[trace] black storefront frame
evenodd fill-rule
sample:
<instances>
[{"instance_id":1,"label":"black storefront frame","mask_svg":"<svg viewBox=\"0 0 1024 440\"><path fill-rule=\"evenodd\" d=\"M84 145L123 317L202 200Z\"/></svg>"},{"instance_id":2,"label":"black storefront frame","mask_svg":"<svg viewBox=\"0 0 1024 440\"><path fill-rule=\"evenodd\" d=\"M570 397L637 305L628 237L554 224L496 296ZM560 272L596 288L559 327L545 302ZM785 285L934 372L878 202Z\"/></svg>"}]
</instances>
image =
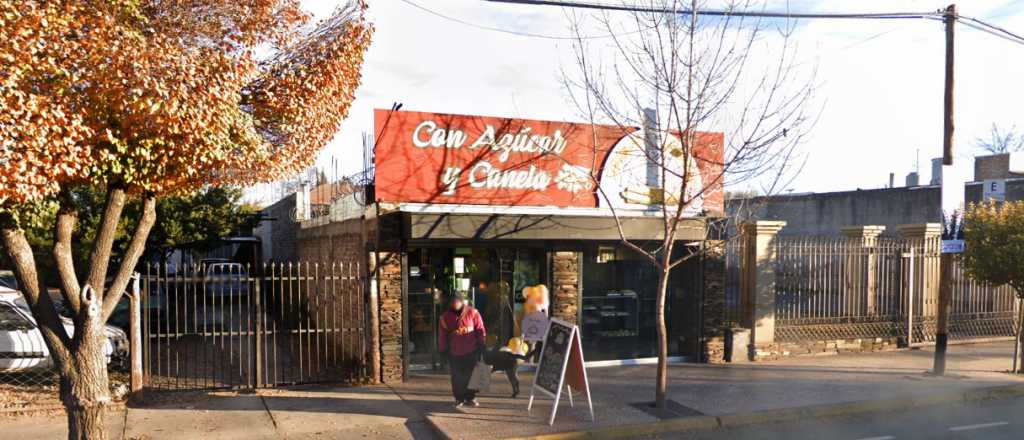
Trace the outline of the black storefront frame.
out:
<instances>
[{"instance_id":1,"label":"black storefront frame","mask_svg":"<svg viewBox=\"0 0 1024 440\"><path fill-rule=\"evenodd\" d=\"M573 233L572 221L581 220L596 223L612 220L606 217L594 216L525 215L455 213L445 214L422 214L399 211L385 214L377 219L391 217L390 225L397 226L397 230L391 228L389 240L381 240L377 243L390 242L392 247L401 252L402 294L402 326L403 342L402 347L403 380L407 380L410 361L410 329L408 254L412 249L449 248L486 248L497 249L523 246L543 250L546 256L542 279L548 287L553 304L555 291L552 270L554 252L576 252L577 268L576 322L582 326L583 300L586 288L583 284L584 257L586 248L590 246L623 246L622 242L617 237L617 230L612 235L606 232L602 238L592 240L583 238L511 239L496 238L485 233L485 229L504 220L530 218L566 223L565 230ZM473 216L482 218L476 232L468 237L452 238L414 238L414 223L424 216L433 216L435 224L441 219ZM703 337L703 309L704 288L701 274L696 277L697 299L697 322L693 323L696 327L695 353L699 353L700 341ZM627 235L645 234L651 225L661 223L660 217L624 218L627 233ZM707 232L707 218L691 218L685 220L699 223L703 228L698 232L693 232L694 228L683 228L690 234L677 238L678 245L699 241L702 248ZM386 231L378 230L379 238L384 238ZM703 267L698 258L698 271ZM609 239L608 236L616 236L616 239Z\"/></svg>"},{"instance_id":2,"label":"black storefront frame","mask_svg":"<svg viewBox=\"0 0 1024 440\"><path fill-rule=\"evenodd\" d=\"M539 281L548 287L549 291L553 291L552 276L552 256L554 252L569 250L551 246L548 242L536 240L411 240L403 242L402 251L402 314L403 336L404 342L410 341L411 311L409 304L410 291L409 284L409 254L415 250L450 249L464 248L473 249L513 249L526 248L542 251L544 255L540 270ZM410 344L403 342L403 366L404 376L403 380L407 380L411 357ZM436 332L432 332L434 340L432 344L436 344ZM436 322L431 322L431 326L436 326Z\"/></svg>"},{"instance_id":3,"label":"black storefront frame","mask_svg":"<svg viewBox=\"0 0 1024 440\"><path fill-rule=\"evenodd\" d=\"M674 304L666 303L668 307L682 307L678 321L670 308L666 309L667 328L670 348L672 344L672 337L682 335L687 337L686 345L678 345L675 354L670 353L668 357L678 357L698 359L704 334L703 317L703 307L705 292L703 281L703 266L702 257L699 253L693 260L687 261L673 269L667 294L671 300L675 288L686 294L683 300L676 300ZM596 257L597 250L603 247L613 247L629 252L633 252L620 241L596 240L587 242L573 249L577 254L578 262L577 307L576 322L582 332L586 332L583 305L588 292L584 274L587 264L588 252ZM704 245L703 241L677 241L675 247L678 251L687 247L687 243L699 243L701 251ZM650 359L656 355L651 356L623 357L608 360L626 361L638 359ZM672 332L675 325L682 325L680 332ZM588 344L584 341L585 355ZM640 314L641 319L647 315ZM594 286L588 288L593 291ZM686 309L693 306L692 310ZM684 313L689 311L694 313Z\"/></svg>"}]
</instances>

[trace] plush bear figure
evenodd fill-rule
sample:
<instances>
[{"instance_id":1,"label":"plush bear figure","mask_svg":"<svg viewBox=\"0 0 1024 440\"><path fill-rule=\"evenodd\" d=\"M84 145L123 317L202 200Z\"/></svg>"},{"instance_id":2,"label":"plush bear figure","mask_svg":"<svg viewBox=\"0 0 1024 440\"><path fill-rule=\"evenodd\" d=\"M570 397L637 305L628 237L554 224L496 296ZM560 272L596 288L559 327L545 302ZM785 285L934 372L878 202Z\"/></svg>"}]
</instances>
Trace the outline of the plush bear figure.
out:
<instances>
[{"instance_id":1,"label":"plush bear figure","mask_svg":"<svg viewBox=\"0 0 1024 440\"><path fill-rule=\"evenodd\" d=\"M547 285L540 284L524 288L523 295L525 300L524 309L525 313L528 314L539 311L545 312L548 310L550 303Z\"/></svg>"},{"instance_id":2,"label":"plush bear figure","mask_svg":"<svg viewBox=\"0 0 1024 440\"><path fill-rule=\"evenodd\" d=\"M505 352L521 356L526 356L529 348L527 344L523 340L518 337L511 338L506 346L501 348L500 350Z\"/></svg>"},{"instance_id":3,"label":"plush bear figure","mask_svg":"<svg viewBox=\"0 0 1024 440\"><path fill-rule=\"evenodd\" d=\"M550 302L547 285L539 284L538 285L530 286L523 288L524 305L522 311L516 316L514 334L522 338L522 333L521 325L524 316L538 312L547 312L550 305Z\"/></svg>"}]
</instances>

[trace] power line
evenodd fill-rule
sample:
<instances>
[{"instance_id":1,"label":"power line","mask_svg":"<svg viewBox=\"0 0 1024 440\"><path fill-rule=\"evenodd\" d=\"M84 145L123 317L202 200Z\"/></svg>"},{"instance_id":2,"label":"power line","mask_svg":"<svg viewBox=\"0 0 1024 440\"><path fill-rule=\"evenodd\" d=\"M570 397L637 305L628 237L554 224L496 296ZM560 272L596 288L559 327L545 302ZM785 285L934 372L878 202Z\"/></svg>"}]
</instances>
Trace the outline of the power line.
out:
<instances>
[{"instance_id":1,"label":"power line","mask_svg":"<svg viewBox=\"0 0 1024 440\"><path fill-rule=\"evenodd\" d=\"M620 5L579 1L575 0L483 0L491 2L524 5L545 6L627 12L678 14L682 15L695 13L699 15L729 17L787 18L792 19L870 19L875 20L898 19L926 19L941 20L945 15L944 11L926 12L851 13L812 13L770 12L764 11L760 12L725 10L702 10L678 9L659 7ZM1003 28L972 17L957 15L957 21L966 26L1012 42L1024 45L1024 36L1015 33Z\"/></svg>"},{"instance_id":2,"label":"power line","mask_svg":"<svg viewBox=\"0 0 1024 440\"><path fill-rule=\"evenodd\" d=\"M880 32L846 45L830 49L827 51L825 56L829 56L848 50L866 43L881 37L901 30L900 28L895 28ZM795 67L804 65L816 59L824 58L820 55L807 57L793 65Z\"/></svg>"},{"instance_id":3,"label":"power line","mask_svg":"<svg viewBox=\"0 0 1024 440\"><path fill-rule=\"evenodd\" d=\"M524 32L501 28L483 25L467 21L438 12L421 5L410 0L400 0L403 2L417 9L440 18L474 28L524 37L539 38L553 40L585 40L606 38L628 35L641 32L638 30L620 34L610 34L591 36L558 36L534 33Z\"/></svg>"},{"instance_id":4,"label":"power line","mask_svg":"<svg viewBox=\"0 0 1024 440\"><path fill-rule=\"evenodd\" d=\"M1004 28L991 24L979 19L971 17L965 16L958 16L959 19L963 19L971 21L980 25L991 29L1016 39L1024 41L1024 36L1014 33Z\"/></svg>"},{"instance_id":5,"label":"power line","mask_svg":"<svg viewBox=\"0 0 1024 440\"><path fill-rule=\"evenodd\" d=\"M1015 43L1024 44L1024 36L1012 32L1006 29L986 22L976 18L965 16L958 16L958 21L962 24L966 26Z\"/></svg>"},{"instance_id":6,"label":"power line","mask_svg":"<svg viewBox=\"0 0 1024 440\"><path fill-rule=\"evenodd\" d=\"M959 23L965 26L991 35L1005 40L1010 42L1024 45L1024 40L1017 39L998 33L986 28L966 22L961 22Z\"/></svg>"},{"instance_id":7,"label":"power line","mask_svg":"<svg viewBox=\"0 0 1024 440\"><path fill-rule=\"evenodd\" d=\"M759 12L724 10L696 10L638 6L605 4L570 0L484 0L490 2L542 6L551 6L584 9L592 9L629 12L651 13L696 14L700 15L734 17L788 18L841 19L917 19L941 17L944 13L940 11L928 12L858 13L803 13L781 12Z\"/></svg>"}]
</instances>

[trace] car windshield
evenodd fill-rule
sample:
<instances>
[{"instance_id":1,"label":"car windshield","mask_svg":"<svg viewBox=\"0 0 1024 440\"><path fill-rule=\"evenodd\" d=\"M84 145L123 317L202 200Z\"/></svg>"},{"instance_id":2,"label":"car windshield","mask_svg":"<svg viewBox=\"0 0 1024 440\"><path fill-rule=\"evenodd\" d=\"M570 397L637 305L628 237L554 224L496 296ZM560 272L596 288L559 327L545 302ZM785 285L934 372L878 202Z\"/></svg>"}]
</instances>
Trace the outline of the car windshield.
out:
<instances>
[{"instance_id":1,"label":"car windshield","mask_svg":"<svg viewBox=\"0 0 1024 440\"><path fill-rule=\"evenodd\" d=\"M247 273L244 266L237 263L220 263L208 265L207 274L212 275L245 276Z\"/></svg>"},{"instance_id":2,"label":"car windshield","mask_svg":"<svg viewBox=\"0 0 1024 440\"><path fill-rule=\"evenodd\" d=\"M27 313L31 314L31 311L29 306L24 298L25 297L18 296L20 297L15 298L13 302L15 306L24 311Z\"/></svg>"},{"instance_id":3,"label":"car windshield","mask_svg":"<svg viewBox=\"0 0 1024 440\"><path fill-rule=\"evenodd\" d=\"M27 330L33 328L32 324L6 303L0 303L0 330L5 331Z\"/></svg>"},{"instance_id":4,"label":"car windshield","mask_svg":"<svg viewBox=\"0 0 1024 440\"><path fill-rule=\"evenodd\" d=\"M9 271L0 271L0 287L5 287L14 290L18 290L18 286L17 281L13 273Z\"/></svg>"}]
</instances>

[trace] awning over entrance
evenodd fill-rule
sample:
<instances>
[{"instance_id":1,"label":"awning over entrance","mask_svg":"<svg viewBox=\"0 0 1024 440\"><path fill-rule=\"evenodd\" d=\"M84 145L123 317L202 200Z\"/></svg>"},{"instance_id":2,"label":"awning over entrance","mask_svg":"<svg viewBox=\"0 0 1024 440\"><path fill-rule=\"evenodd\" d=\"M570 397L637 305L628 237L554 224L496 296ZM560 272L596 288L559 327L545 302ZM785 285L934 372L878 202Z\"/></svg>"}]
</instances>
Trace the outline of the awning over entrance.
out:
<instances>
[{"instance_id":1,"label":"awning over entrance","mask_svg":"<svg viewBox=\"0 0 1024 440\"><path fill-rule=\"evenodd\" d=\"M404 238L411 240L451 239L458 240L607 240L620 240L616 219L611 217L522 214L448 214L403 212ZM630 240L660 240L664 233L663 219L656 217L620 217L623 234ZM706 236L706 221L702 218L688 218L681 223L677 236L677 240L703 240Z\"/></svg>"}]
</instances>

